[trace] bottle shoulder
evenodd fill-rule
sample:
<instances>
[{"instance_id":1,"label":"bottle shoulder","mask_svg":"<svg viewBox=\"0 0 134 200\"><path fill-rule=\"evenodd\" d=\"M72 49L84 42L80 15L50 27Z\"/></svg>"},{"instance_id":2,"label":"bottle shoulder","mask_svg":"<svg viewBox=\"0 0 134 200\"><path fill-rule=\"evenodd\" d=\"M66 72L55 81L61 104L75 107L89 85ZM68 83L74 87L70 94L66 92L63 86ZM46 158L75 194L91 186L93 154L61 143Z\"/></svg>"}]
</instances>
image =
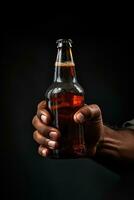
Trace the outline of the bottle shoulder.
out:
<instances>
[{"instance_id":1,"label":"bottle shoulder","mask_svg":"<svg viewBox=\"0 0 134 200\"><path fill-rule=\"evenodd\" d=\"M72 93L78 95L76 94L80 95L84 95L84 90L81 85L77 82L73 83L63 82L65 83L61 82L55 82L51 84L48 88L45 94L46 97L56 94L63 93L67 93L65 92L70 93Z\"/></svg>"}]
</instances>

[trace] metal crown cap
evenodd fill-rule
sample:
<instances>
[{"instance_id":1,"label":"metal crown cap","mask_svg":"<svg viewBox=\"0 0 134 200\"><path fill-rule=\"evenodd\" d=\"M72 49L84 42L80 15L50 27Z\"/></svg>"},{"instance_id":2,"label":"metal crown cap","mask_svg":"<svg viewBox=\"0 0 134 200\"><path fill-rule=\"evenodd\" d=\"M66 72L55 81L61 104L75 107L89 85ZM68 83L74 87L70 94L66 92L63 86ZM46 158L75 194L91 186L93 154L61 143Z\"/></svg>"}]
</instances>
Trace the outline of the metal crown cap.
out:
<instances>
[{"instance_id":1,"label":"metal crown cap","mask_svg":"<svg viewBox=\"0 0 134 200\"><path fill-rule=\"evenodd\" d=\"M57 47L58 48L64 46L72 47L72 40L70 39L59 39L56 41Z\"/></svg>"}]
</instances>

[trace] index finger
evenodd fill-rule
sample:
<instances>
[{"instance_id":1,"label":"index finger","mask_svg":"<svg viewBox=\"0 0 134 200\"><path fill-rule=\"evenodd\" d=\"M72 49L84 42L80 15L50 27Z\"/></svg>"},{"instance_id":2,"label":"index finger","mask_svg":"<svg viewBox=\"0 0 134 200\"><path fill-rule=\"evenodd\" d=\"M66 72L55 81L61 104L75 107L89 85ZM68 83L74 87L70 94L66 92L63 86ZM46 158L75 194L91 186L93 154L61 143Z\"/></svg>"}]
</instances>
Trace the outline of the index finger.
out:
<instances>
[{"instance_id":1,"label":"index finger","mask_svg":"<svg viewBox=\"0 0 134 200\"><path fill-rule=\"evenodd\" d=\"M42 101L38 104L37 109L37 115L40 120L45 124L49 124L51 120L51 115L47 109L47 103L44 99L44 101Z\"/></svg>"}]
</instances>

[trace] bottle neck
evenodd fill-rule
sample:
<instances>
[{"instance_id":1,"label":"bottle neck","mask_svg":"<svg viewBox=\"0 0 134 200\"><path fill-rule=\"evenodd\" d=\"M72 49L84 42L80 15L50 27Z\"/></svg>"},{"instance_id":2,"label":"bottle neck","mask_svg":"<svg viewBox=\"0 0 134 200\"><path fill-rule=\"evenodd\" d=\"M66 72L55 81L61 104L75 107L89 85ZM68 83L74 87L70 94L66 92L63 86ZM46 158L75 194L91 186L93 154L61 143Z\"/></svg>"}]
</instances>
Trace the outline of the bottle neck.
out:
<instances>
[{"instance_id":1,"label":"bottle neck","mask_svg":"<svg viewBox=\"0 0 134 200\"><path fill-rule=\"evenodd\" d=\"M54 83L55 82L75 82L77 81L76 78L75 65L73 59L71 47L65 46L63 46L58 48L57 56L55 64Z\"/></svg>"}]
</instances>

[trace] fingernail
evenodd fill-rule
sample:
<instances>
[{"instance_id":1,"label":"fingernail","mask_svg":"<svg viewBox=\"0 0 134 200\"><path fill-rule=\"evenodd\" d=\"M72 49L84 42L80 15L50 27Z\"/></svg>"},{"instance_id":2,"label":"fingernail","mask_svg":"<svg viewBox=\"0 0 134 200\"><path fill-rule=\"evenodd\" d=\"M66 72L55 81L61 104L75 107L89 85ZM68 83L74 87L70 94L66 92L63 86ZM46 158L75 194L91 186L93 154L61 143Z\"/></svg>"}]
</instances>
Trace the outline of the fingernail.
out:
<instances>
[{"instance_id":1,"label":"fingernail","mask_svg":"<svg viewBox=\"0 0 134 200\"><path fill-rule=\"evenodd\" d=\"M58 134L56 132L52 131L49 133L49 136L53 139L57 139L58 138Z\"/></svg>"},{"instance_id":2,"label":"fingernail","mask_svg":"<svg viewBox=\"0 0 134 200\"><path fill-rule=\"evenodd\" d=\"M47 123L47 117L46 116L42 114L41 117L41 119L43 123Z\"/></svg>"},{"instance_id":3,"label":"fingernail","mask_svg":"<svg viewBox=\"0 0 134 200\"><path fill-rule=\"evenodd\" d=\"M43 149L41 153L43 154L41 155L45 157L47 154L47 149Z\"/></svg>"},{"instance_id":4,"label":"fingernail","mask_svg":"<svg viewBox=\"0 0 134 200\"><path fill-rule=\"evenodd\" d=\"M85 121L85 118L83 114L82 113L78 113L76 117L79 122L82 123Z\"/></svg>"},{"instance_id":5,"label":"fingernail","mask_svg":"<svg viewBox=\"0 0 134 200\"><path fill-rule=\"evenodd\" d=\"M56 146L56 142L54 141L50 141L49 140L48 145L50 148L55 148Z\"/></svg>"}]
</instances>

